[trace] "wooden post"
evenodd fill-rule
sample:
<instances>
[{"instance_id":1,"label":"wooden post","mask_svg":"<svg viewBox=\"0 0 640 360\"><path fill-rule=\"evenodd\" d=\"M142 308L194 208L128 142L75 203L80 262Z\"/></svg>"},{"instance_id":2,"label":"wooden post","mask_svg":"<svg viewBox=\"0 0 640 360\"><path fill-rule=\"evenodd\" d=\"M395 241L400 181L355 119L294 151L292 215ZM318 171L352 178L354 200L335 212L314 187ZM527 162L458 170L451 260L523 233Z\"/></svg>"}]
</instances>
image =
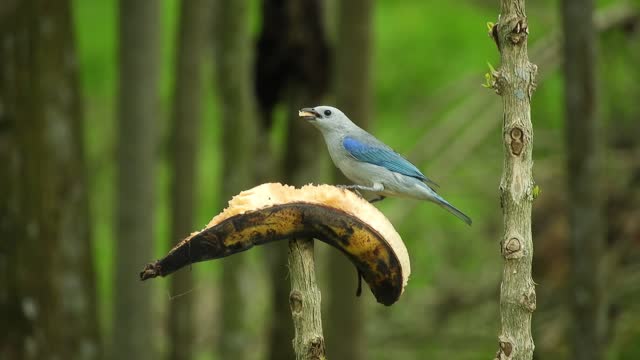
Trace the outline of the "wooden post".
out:
<instances>
[{"instance_id":1,"label":"wooden post","mask_svg":"<svg viewBox=\"0 0 640 360\"><path fill-rule=\"evenodd\" d=\"M504 224L504 234L501 240L501 253L504 259L503 279L501 284L500 299L501 328L498 339L500 344L495 359L532 359L534 347L531 331L531 316L536 307L535 287L531 277L531 268L533 251L531 229L531 208L534 197L534 184L532 176L532 144L533 134L530 113L530 101L535 88L536 65L529 62L527 52L527 39L529 31L526 17L524 0L501 0L501 13L498 23L492 26L490 33L497 45L501 56L501 65L498 70L491 69L490 86L502 97L504 110L503 123L504 168L500 186L500 195Z\"/></svg>"},{"instance_id":2,"label":"wooden post","mask_svg":"<svg viewBox=\"0 0 640 360\"><path fill-rule=\"evenodd\" d=\"M325 359L325 345L322 328L321 315L321 294L316 282L314 263L314 244L312 239L292 239L289 243L289 264L291 284L292 288L289 299L295 332L293 344L297 360L316 360Z\"/></svg>"}]
</instances>

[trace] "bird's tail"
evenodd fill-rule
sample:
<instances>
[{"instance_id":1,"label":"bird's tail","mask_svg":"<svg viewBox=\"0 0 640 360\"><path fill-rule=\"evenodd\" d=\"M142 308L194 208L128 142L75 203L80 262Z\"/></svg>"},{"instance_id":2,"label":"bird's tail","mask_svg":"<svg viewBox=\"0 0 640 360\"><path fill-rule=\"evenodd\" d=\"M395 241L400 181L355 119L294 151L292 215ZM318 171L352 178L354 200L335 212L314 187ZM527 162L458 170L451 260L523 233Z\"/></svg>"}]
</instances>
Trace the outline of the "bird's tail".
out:
<instances>
[{"instance_id":1,"label":"bird's tail","mask_svg":"<svg viewBox=\"0 0 640 360\"><path fill-rule=\"evenodd\" d=\"M469 217L447 201L439 195L435 194L434 199L435 197L435 203L436 203L463 221L468 225L472 225L472 221L470 217Z\"/></svg>"}]
</instances>

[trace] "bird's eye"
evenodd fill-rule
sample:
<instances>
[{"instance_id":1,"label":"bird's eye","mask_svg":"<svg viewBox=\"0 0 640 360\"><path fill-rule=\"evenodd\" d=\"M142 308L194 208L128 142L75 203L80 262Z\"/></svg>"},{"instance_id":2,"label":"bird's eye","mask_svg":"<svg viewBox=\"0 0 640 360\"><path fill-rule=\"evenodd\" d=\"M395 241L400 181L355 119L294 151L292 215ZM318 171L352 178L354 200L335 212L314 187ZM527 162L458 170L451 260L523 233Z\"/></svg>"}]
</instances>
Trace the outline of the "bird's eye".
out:
<instances>
[{"instance_id":1,"label":"bird's eye","mask_svg":"<svg viewBox=\"0 0 640 360\"><path fill-rule=\"evenodd\" d=\"M325 110L324 113L325 116L329 116L333 113L329 110Z\"/></svg>"}]
</instances>

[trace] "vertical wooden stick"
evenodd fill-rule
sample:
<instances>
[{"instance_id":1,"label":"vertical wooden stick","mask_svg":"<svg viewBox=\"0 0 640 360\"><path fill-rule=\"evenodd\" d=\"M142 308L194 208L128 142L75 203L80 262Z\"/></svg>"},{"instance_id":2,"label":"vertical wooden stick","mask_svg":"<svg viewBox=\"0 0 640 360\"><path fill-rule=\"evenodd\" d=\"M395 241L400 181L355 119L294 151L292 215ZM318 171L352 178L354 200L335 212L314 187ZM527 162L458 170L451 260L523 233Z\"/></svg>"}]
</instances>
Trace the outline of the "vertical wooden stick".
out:
<instances>
[{"instance_id":1,"label":"vertical wooden stick","mask_svg":"<svg viewBox=\"0 0 640 360\"><path fill-rule=\"evenodd\" d=\"M504 268L500 294L501 329L499 336L499 347L495 359L531 360L533 356L534 345L531 333L531 316L536 307L535 287L531 277L531 270L533 250L531 230L531 209L534 196L534 184L532 176L532 145L533 133L530 112L530 101L535 88L535 76L538 68L528 60L527 49L528 27L524 0L501 0L501 14L498 23L492 27L491 34L500 52L502 64L498 70L491 69L492 86L498 94L502 96L504 112L503 124L504 168L500 186L501 205L503 210L504 234L501 240L501 252L504 259Z\"/></svg>"},{"instance_id":2,"label":"vertical wooden stick","mask_svg":"<svg viewBox=\"0 0 640 360\"><path fill-rule=\"evenodd\" d=\"M314 244L312 239L292 239L289 243L289 262L290 276L292 289L289 298L295 333L293 344L297 360L316 360L325 359L325 345L322 328L321 313L321 294L316 282L314 259Z\"/></svg>"}]
</instances>

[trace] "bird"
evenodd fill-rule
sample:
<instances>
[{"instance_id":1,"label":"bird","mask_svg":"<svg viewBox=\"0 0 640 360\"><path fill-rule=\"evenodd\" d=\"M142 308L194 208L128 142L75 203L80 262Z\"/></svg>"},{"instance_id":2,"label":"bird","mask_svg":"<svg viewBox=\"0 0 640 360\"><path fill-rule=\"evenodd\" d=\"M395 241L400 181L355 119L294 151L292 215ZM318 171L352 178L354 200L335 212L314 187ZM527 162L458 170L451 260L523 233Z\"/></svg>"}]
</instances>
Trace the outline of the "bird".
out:
<instances>
[{"instance_id":1,"label":"bird","mask_svg":"<svg viewBox=\"0 0 640 360\"><path fill-rule=\"evenodd\" d=\"M414 165L390 147L354 123L341 111L334 107L323 105L309 108L299 109L298 116L314 125L322 134L333 162L348 179L352 181L354 185L339 185L341 187L353 190L369 192L379 196L371 202L383 200L387 197L409 198L429 201L438 205L469 225L473 224L471 218L466 215L447 201L433 189L439 186L427 177Z\"/></svg>"}]
</instances>

